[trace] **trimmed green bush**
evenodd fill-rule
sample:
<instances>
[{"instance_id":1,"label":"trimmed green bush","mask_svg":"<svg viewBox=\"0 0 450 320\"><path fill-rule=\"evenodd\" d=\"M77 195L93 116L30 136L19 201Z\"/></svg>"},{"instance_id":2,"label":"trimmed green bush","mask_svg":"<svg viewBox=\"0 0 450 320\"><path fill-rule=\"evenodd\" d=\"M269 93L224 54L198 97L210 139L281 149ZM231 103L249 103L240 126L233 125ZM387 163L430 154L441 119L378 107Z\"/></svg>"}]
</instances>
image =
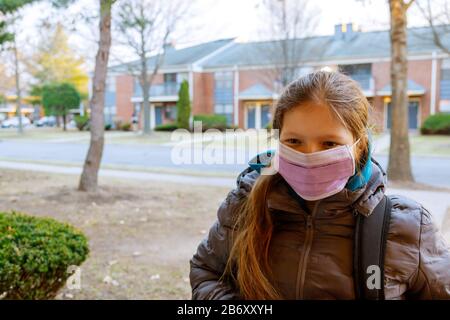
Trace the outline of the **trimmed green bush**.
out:
<instances>
[{"instance_id":1,"label":"trimmed green bush","mask_svg":"<svg viewBox=\"0 0 450 320\"><path fill-rule=\"evenodd\" d=\"M5 299L52 299L65 284L67 279L72 274L68 273L68 266L79 266L86 258L89 252L87 239L82 233L70 225L58 222L50 218L39 218L14 212L8 213L0 213L0 295Z\"/></svg>"},{"instance_id":2,"label":"trimmed green bush","mask_svg":"<svg viewBox=\"0 0 450 320\"><path fill-rule=\"evenodd\" d=\"M191 109L189 93L189 85L187 80L184 80L181 84L178 94L179 98L177 102L177 124L179 128L190 129L189 118L190 120Z\"/></svg>"},{"instance_id":3,"label":"trimmed green bush","mask_svg":"<svg viewBox=\"0 0 450 320\"><path fill-rule=\"evenodd\" d=\"M442 113L437 113L437 114L429 116L424 122L420 129L422 134L443 134L450 135L450 114Z\"/></svg>"},{"instance_id":4,"label":"trimmed green bush","mask_svg":"<svg viewBox=\"0 0 450 320\"><path fill-rule=\"evenodd\" d=\"M205 131L209 129L213 129L224 130L230 127L227 124L227 120L226 116L222 115L215 115L201 114L199 115L194 115L193 120L196 121L201 121L202 123L202 131Z\"/></svg>"},{"instance_id":5,"label":"trimmed green bush","mask_svg":"<svg viewBox=\"0 0 450 320\"><path fill-rule=\"evenodd\" d=\"M77 114L74 118L75 123L77 128L81 131L87 129L89 121L89 116L87 115L82 115L84 116L78 115Z\"/></svg>"},{"instance_id":6,"label":"trimmed green bush","mask_svg":"<svg viewBox=\"0 0 450 320\"><path fill-rule=\"evenodd\" d=\"M157 131L173 131L179 128L177 124L173 123L168 123L166 124L162 124L157 126L156 125L154 130Z\"/></svg>"},{"instance_id":7,"label":"trimmed green bush","mask_svg":"<svg viewBox=\"0 0 450 320\"><path fill-rule=\"evenodd\" d=\"M131 129L131 123L127 122L125 122L121 124L120 129L123 131L130 131Z\"/></svg>"}]
</instances>

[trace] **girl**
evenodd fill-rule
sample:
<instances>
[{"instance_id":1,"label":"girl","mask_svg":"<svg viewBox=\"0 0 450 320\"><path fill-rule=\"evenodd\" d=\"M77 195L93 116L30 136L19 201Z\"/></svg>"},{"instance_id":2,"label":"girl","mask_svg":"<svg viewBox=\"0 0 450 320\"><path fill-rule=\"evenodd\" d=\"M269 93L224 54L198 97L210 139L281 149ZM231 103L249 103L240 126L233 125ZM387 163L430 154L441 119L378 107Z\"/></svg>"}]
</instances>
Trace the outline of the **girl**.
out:
<instances>
[{"instance_id":1,"label":"girl","mask_svg":"<svg viewBox=\"0 0 450 320\"><path fill-rule=\"evenodd\" d=\"M251 167L242 172L237 179L237 188L231 191L218 210L218 218L190 261L191 275L192 299L355 299L355 285L353 277L353 246L356 215L369 216L384 196L386 185L386 174L377 162L371 157L372 147L368 125L369 104L357 83L349 77L337 72L318 71L302 77L288 85L278 100L272 127L279 130L279 148L276 160L278 172L273 175L264 175ZM384 299L450 299L450 253L447 245L434 224L430 213L414 200L401 196L391 196L392 210L387 236L384 265Z\"/></svg>"}]
</instances>

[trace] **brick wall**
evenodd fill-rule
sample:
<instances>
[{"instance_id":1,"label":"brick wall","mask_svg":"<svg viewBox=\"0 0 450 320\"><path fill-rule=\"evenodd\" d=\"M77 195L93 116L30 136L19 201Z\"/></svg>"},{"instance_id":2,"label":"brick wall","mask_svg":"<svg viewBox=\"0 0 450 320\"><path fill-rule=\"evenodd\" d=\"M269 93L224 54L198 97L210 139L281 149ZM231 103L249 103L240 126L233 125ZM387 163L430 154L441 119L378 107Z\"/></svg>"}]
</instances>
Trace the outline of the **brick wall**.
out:
<instances>
[{"instance_id":1,"label":"brick wall","mask_svg":"<svg viewBox=\"0 0 450 320\"><path fill-rule=\"evenodd\" d=\"M276 78L276 70L262 69L258 69L256 70L243 70L239 71L239 91L241 92L257 84L262 84L270 90L274 90L273 85ZM238 123L240 128L245 128L245 101L239 100L239 119ZM271 109L273 115L274 108Z\"/></svg>"},{"instance_id":2,"label":"brick wall","mask_svg":"<svg viewBox=\"0 0 450 320\"><path fill-rule=\"evenodd\" d=\"M204 73L195 72L193 75L194 95L193 100L193 114L214 114L214 73L210 72ZM425 95L420 97L420 121L423 122L430 113L431 85L431 60L414 60L408 62L408 78L414 81L424 87L426 91ZM117 98L117 117L128 122L131 118L133 110L133 105L131 99L133 92L133 80L131 76L125 75L117 76L116 82ZM265 85L268 88L273 90L273 81L275 78L275 72L269 70L259 69L257 70L243 70L239 71L239 91L242 91L258 83ZM390 62L377 62L372 64L372 74L374 78L376 92L390 83ZM369 99L373 107L370 121L376 125L376 130L381 131L384 127L385 120L384 97L375 96L374 98ZM437 72L436 105L436 111L439 112L439 78L441 61L438 60ZM244 104L242 100L239 103L239 127L244 128ZM153 83L156 84L163 83L164 78L162 74L157 74Z\"/></svg>"},{"instance_id":3,"label":"brick wall","mask_svg":"<svg viewBox=\"0 0 450 320\"><path fill-rule=\"evenodd\" d=\"M239 91L242 91L258 83L259 83L265 86L269 89L273 90L273 83L275 79L275 71L266 69L260 69L256 70L245 70L239 71Z\"/></svg>"},{"instance_id":4,"label":"brick wall","mask_svg":"<svg viewBox=\"0 0 450 320\"><path fill-rule=\"evenodd\" d=\"M133 110L133 103L131 102L131 98L133 94L133 77L129 75L120 75L116 77L116 103L117 113L116 115L118 120L127 121L131 121Z\"/></svg>"},{"instance_id":5,"label":"brick wall","mask_svg":"<svg viewBox=\"0 0 450 320\"><path fill-rule=\"evenodd\" d=\"M192 111L194 115L199 114L212 114L214 111L214 73L193 73L194 91L194 95L193 102Z\"/></svg>"},{"instance_id":6,"label":"brick wall","mask_svg":"<svg viewBox=\"0 0 450 320\"><path fill-rule=\"evenodd\" d=\"M431 60L412 60L408 62L408 79L412 80L418 84L425 88L425 94L417 97L410 96L411 99L418 98L420 102L419 119L420 120L419 125L429 116L430 112L431 88ZM376 62L378 63L373 63L372 72L374 78L376 90L377 91L390 83L390 62ZM374 107L376 115L376 120L377 125L384 127L384 123L386 122L384 112L384 97L374 97Z\"/></svg>"}]
</instances>

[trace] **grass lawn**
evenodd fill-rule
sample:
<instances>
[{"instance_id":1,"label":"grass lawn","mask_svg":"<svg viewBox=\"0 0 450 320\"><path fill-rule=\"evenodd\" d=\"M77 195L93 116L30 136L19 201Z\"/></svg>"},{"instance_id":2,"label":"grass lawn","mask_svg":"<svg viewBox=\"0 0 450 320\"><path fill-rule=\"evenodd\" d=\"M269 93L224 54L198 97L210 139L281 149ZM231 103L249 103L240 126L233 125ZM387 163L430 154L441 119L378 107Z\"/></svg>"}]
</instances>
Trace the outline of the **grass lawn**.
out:
<instances>
[{"instance_id":1,"label":"grass lawn","mask_svg":"<svg viewBox=\"0 0 450 320\"><path fill-rule=\"evenodd\" d=\"M18 134L17 129L0 129L0 139L8 139L27 140L47 142L79 142L84 143L90 140L90 131L80 131L77 129L72 128L64 131L60 128L39 128L31 127L29 128L25 128L23 134ZM105 139L106 143L131 144L157 144L170 142L170 133L166 132L154 132L150 135L143 135L139 132L125 131L105 131Z\"/></svg>"},{"instance_id":2,"label":"grass lawn","mask_svg":"<svg viewBox=\"0 0 450 320\"><path fill-rule=\"evenodd\" d=\"M430 136L426 135L416 135L411 137L412 153L416 155L422 155L445 156L450 156L450 136L440 135L434 135Z\"/></svg>"},{"instance_id":3,"label":"grass lawn","mask_svg":"<svg viewBox=\"0 0 450 320\"><path fill-rule=\"evenodd\" d=\"M430 135L410 134L409 139L410 139L411 151L412 155L419 156L450 157L450 136L446 135ZM389 151L389 144L387 144L386 147L379 152L380 154L387 155Z\"/></svg>"}]
</instances>

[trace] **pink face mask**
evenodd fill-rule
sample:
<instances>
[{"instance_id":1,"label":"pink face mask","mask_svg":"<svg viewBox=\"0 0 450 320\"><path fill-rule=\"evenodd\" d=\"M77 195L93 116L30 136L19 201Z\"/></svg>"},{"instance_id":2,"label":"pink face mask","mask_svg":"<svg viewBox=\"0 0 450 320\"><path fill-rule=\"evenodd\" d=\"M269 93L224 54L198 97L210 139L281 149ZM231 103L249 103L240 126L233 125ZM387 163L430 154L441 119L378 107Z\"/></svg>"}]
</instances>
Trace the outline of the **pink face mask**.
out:
<instances>
[{"instance_id":1,"label":"pink face mask","mask_svg":"<svg viewBox=\"0 0 450 320\"><path fill-rule=\"evenodd\" d=\"M354 146L361 140L359 138L352 146L346 145L322 151L311 153L305 153L299 152L281 143L279 145L278 157L274 157L278 162L278 171L281 175L300 197L306 200L311 201L322 199L335 194L343 190L349 178L355 174L355 161L352 150Z\"/></svg>"}]
</instances>

